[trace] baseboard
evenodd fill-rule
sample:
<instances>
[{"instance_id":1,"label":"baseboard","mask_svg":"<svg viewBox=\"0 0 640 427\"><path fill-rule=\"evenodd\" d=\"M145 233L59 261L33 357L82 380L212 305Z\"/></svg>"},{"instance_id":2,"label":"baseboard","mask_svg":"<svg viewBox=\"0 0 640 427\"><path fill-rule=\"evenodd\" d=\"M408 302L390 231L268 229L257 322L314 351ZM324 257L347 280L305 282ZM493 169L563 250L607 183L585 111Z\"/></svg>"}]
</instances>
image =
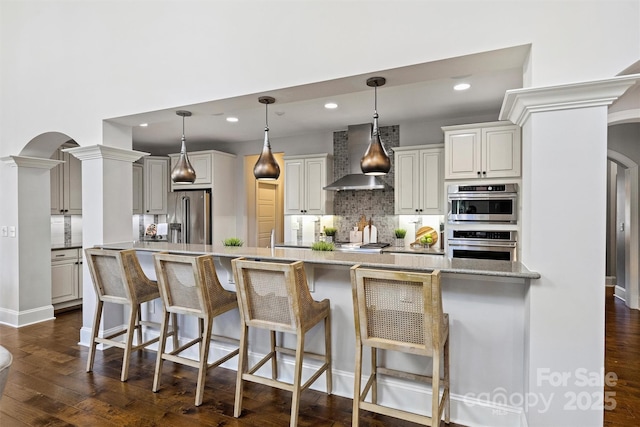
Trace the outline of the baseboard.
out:
<instances>
[{"instance_id":1,"label":"baseboard","mask_svg":"<svg viewBox=\"0 0 640 427\"><path fill-rule=\"evenodd\" d=\"M626 289L617 285L614 288L614 296L618 298L623 301L626 301Z\"/></svg>"},{"instance_id":2,"label":"baseboard","mask_svg":"<svg viewBox=\"0 0 640 427\"><path fill-rule=\"evenodd\" d=\"M0 323L8 325L17 328L54 319L54 309L52 305L48 305L29 310L17 311L0 307Z\"/></svg>"}]
</instances>

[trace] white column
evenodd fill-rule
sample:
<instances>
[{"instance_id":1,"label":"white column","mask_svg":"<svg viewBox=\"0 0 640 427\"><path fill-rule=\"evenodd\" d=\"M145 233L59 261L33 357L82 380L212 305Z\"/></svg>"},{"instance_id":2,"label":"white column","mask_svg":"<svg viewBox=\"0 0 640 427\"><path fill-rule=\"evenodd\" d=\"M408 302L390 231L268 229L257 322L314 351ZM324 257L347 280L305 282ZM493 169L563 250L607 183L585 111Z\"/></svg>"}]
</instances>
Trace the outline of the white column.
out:
<instances>
[{"instance_id":1,"label":"white column","mask_svg":"<svg viewBox=\"0 0 640 427\"><path fill-rule=\"evenodd\" d=\"M16 182L16 187L3 190L3 216L0 222L0 255L2 259L2 270L0 276L0 322L16 327L53 319L53 306L51 302L51 267L50 194L50 170L62 161L21 156L10 156L1 159L3 163L3 182Z\"/></svg>"},{"instance_id":2,"label":"white column","mask_svg":"<svg viewBox=\"0 0 640 427\"><path fill-rule=\"evenodd\" d=\"M132 190L132 163L148 153L99 145L64 149L82 162L83 249L104 243L127 241L131 240ZM84 262L83 273L83 327L80 333L80 344L89 345L93 319L96 303L94 290L88 267ZM102 320L101 331L116 328L123 324L123 313L122 306L108 306Z\"/></svg>"},{"instance_id":3,"label":"white column","mask_svg":"<svg viewBox=\"0 0 640 427\"><path fill-rule=\"evenodd\" d=\"M540 279L532 280L526 296L525 343L525 401L530 404L525 408L528 426L601 426L603 417L604 311L607 124L607 107L640 78L636 75L599 81L545 88L521 89L507 92L500 117L523 126L523 168L521 196L522 210L521 262L541 275Z\"/></svg>"}]
</instances>

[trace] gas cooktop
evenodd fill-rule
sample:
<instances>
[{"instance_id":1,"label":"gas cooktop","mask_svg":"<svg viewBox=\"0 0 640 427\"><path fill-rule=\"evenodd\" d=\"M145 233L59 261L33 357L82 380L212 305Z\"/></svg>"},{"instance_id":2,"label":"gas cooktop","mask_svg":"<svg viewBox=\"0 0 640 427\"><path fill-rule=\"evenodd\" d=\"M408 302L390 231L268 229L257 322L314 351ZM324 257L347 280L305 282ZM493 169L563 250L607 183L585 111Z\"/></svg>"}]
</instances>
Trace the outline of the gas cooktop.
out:
<instances>
[{"instance_id":1,"label":"gas cooktop","mask_svg":"<svg viewBox=\"0 0 640 427\"><path fill-rule=\"evenodd\" d=\"M381 253L383 248L390 246L390 243L376 242L378 243L363 243L359 242L357 243L336 243L335 248L336 251L351 252L376 253Z\"/></svg>"}]
</instances>

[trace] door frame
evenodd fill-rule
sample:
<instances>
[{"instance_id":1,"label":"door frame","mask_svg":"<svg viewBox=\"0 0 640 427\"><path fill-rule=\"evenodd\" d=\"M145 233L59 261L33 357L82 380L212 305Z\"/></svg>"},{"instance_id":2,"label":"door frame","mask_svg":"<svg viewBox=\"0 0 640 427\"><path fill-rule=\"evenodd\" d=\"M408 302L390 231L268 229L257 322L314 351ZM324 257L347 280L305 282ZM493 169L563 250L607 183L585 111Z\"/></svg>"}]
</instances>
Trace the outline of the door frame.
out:
<instances>
[{"instance_id":1,"label":"door frame","mask_svg":"<svg viewBox=\"0 0 640 427\"><path fill-rule=\"evenodd\" d=\"M640 309L640 276L639 265L640 261L638 219L639 221L638 202L638 192L639 188L638 181L638 164L628 157L618 152L608 149L607 154L607 158L619 165L624 172L625 176L625 185L626 189L625 202L626 209L629 213L625 217L625 294L624 299L627 306L634 309Z\"/></svg>"}]
</instances>

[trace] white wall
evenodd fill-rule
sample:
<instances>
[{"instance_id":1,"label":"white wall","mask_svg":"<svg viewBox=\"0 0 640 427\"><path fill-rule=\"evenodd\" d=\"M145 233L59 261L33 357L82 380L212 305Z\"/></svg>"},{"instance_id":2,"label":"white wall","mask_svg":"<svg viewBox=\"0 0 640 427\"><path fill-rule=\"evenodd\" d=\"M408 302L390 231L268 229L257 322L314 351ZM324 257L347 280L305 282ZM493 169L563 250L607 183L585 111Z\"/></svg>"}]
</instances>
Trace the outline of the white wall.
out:
<instances>
[{"instance_id":1,"label":"white wall","mask_svg":"<svg viewBox=\"0 0 640 427\"><path fill-rule=\"evenodd\" d=\"M102 119L252 93L511 46L533 43L529 80L532 85L547 85L613 76L637 60L640 42L637 1L601 1L588 2L570 1L548 3L533 1L485 1L481 2L439 1L410 2L379 1L369 8L365 2L287 1L265 2L252 1L162 2L133 1L77 2L1 2L2 71L0 85L2 94L0 155L14 154L39 133L54 130L71 135L81 146L102 141Z\"/></svg>"}]
</instances>

